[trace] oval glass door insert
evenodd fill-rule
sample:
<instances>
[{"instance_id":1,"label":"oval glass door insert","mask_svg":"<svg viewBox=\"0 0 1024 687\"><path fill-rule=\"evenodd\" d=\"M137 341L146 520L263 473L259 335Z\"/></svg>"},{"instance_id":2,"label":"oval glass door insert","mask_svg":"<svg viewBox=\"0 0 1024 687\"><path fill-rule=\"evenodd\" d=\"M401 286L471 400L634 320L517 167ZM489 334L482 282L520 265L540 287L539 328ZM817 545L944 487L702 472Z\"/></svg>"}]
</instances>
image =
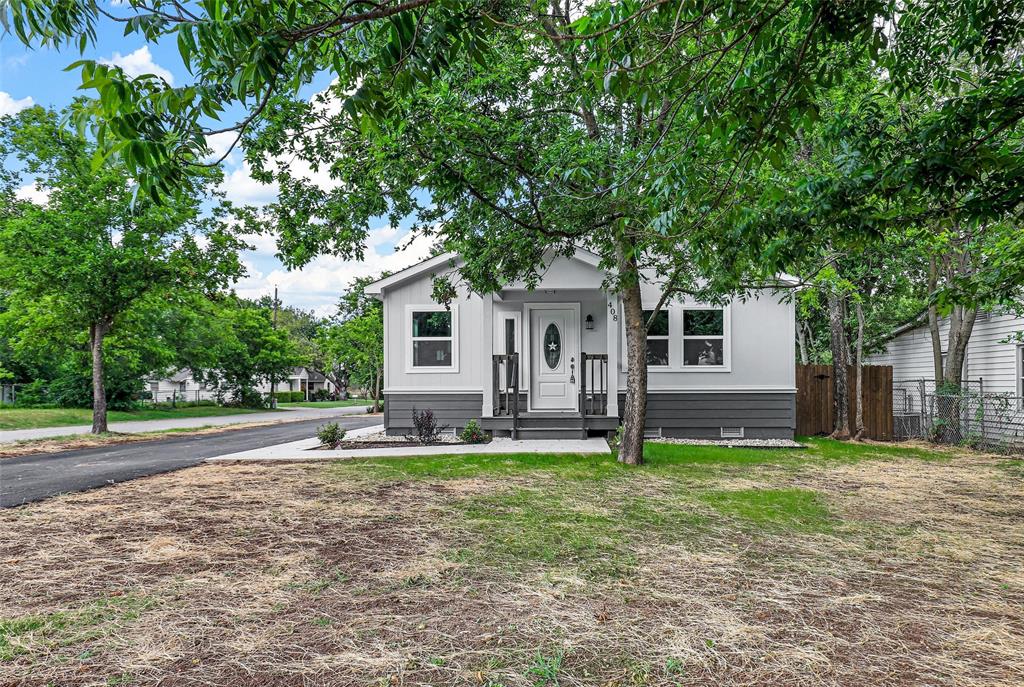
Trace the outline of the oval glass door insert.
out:
<instances>
[{"instance_id":1,"label":"oval glass door insert","mask_svg":"<svg viewBox=\"0 0 1024 687\"><path fill-rule=\"evenodd\" d=\"M555 323L550 323L546 328L543 340L545 361L548 367L553 370L557 368L561 357L562 342L559 330Z\"/></svg>"}]
</instances>

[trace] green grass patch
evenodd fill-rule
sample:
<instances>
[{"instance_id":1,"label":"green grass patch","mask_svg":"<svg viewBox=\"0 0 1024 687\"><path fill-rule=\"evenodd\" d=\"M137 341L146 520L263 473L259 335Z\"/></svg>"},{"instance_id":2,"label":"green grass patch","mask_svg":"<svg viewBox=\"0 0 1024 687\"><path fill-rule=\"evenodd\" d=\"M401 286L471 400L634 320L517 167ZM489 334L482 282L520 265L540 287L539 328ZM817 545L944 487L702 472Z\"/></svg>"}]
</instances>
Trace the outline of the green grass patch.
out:
<instances>
[{"instance_id":1,"label":"green grass patch","mask_svg":"<svg viewBox=\"0 0 1024 687\"><path fill-rule=\"evenodd\" d=\"M811 490L794 488L780 489L716 490L700 493L699 498L724 516L740 520L764 530L804 532L808 533L829 531L836 522L820 495Z\"/></svg>"},{"instance_id":2,"label":"green grass patch","mask_svg":"<svg viewBox=\"0 0 1024 687\"><path fill-rule=\"evenodd\" d=\"M92 424L92 409L70 408L20 408L0 407L0 430L29 429ZM108 422L114 422L237 415L271 411L230 407L208 406L193 406L174 409L144 409L133 411L109 411Z\"/></svg>"},{"instance_id":3,"label":"green grass patch","mask_svg":"<svg viewBox=\"0 0 1024 687\"><path fill-rule=\"evenodd\" d=\"M362 475L384 480L425 479L455 479L509 476L536 472L553 473L564 479L595 480L623 474L631 469L620 464L610 455L550 454L521 453L517 454L467 454L414 456L403 458L383 458L339 461L328 466L329 473L345 480Z\"/></svg>"},{"instance_id":4,"label":"green grass patch","mask_svg":"<svg viewBox=\"0 0 1024 687\"><path fill-rule=\"evenodd\" d=\"M358 399L347 399L349 400L326 401L293 402L285 403L278 403L278 408L331 408L361 406L368 406L372 404L372 400Z\"/></svg>"},{"instance_id":5,"label":"green grass patch","mask_svg":"<svg viewBox=\"0 0 1024 687\"><path fill-rule=\"evenodd\" d=\"M103 636L105 624L129 622L136 619L146 610L154 606L156 602L152 598L129 595L100 599L77 609L46 614L25 616L0 620L0 662L11 661L19 656L56 648L71 646Z\"/></svg>"},{"instance_id":6,"label":"green grass patch","mask_svg":"<svg viewBox=\"0 0 1024 687\"><path fill-rule=\"evenodd\" d=\"M611 455L549 454L466 454L417 456L339 461L328 468L330 473L345 479L361 476L384 480L421 479L454 479L509 476L533 473L549 473L568 480L601 480L630 474L638 470L661 477L696 479L708 479L729 472L743 471L751 466L760 465L795 468L811 463L826 461L852 463L864 460L893 459L898 458L945 459L947 454L920 448L896 445L860 444L815 438L802 440L808 448L796 449L766 449L679 445L648 442L645 448L645 465L639 468L622 465Z\"/></svg>"},{"instance_id":7,"label":"green grass patch","mask_svg":"<svg viewBox=\"0 0 1024 687\"><path fill-rule=\"evenodd\" d=\"M703 532L704 518L691 511L683 500L624 495L621 491L614 493L604 489L577 489L565 485L552 489L518 489L464 499L455 506L468 530L475 536L474 546L457 551L456 557L464 562L517 567L539 564L557 567L574 567L586 578L621 577L634 568L638 562L635 544L639 541L676 541L697 536Z\"/></svg>"}]
</instances>

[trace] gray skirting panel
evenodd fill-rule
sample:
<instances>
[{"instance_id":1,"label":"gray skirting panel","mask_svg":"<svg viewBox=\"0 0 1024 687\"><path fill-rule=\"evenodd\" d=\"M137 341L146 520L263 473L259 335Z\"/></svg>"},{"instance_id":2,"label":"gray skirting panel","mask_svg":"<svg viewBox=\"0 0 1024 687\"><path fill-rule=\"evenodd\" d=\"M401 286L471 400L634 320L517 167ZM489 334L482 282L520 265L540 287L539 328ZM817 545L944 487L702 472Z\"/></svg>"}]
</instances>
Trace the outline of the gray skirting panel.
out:
<instances>
[{"instance_id":1,"label":"gray skirting panel","mask_svg":"<svg viewBox=\"0 0 1024 687\"><path fill-rule=\"evenodd\" d=\"M793 438L795 429L795 393L693 393L680 392L676 393L653 393L649 395L646 430L669 437L722 439L722 428L743 428L744 438ZM384 394L385 404L384 420L388 435L405 435L412 432L412 409L433 411L438 422L460 431L469 420L481 418L482 393L452 394L426 394L399 393ZM619 395L619 409L624 407L625 393Z\"/></svg>"},{"instance_id":2,"label":"gray skirting panel","mask_svg":"<svg viewBox=\"0 0 1024 687\"><path fill-rule=\"evenodd\" d=\"M462 430L470 419L480 419L482 412L482 393L436 394L425 393L421 394L400 393L390 394L385 393L384 397L385 403L384 422L388 435L409 435L413 429L412 414L414 408L419 411L430 409L434 414L439 425L446 425L458 432Z\"/></svg>"},{"instance_id":3,"label":"gray skirting panel","mask_svg":"<svg viewBox=\"0 0 1024 687\"><path fill-rule=\"evenodd\" d=\"M660 431L663 437L722 439L722 428L743 428L744 438L793 438L795 430L795 393L698 393L649 393L645 429L650 432ZM620 409L624 408L625 394L620 392L619 400Z\"/></svg>"}]
</instances>

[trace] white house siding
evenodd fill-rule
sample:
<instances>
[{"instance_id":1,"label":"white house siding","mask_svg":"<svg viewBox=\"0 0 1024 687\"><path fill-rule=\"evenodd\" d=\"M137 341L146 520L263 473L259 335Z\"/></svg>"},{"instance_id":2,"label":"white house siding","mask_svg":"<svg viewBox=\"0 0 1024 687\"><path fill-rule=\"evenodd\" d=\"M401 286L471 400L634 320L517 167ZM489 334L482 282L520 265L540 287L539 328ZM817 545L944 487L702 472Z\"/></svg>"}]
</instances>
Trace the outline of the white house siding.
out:
<instances>
[{"instance_id":1,"label":"white house siding","mask_svg":"<svg viewBox=\"0 0 1024 687\"><path fill-rule=\"evenodd\" d=\"M968 344L965 376L967 380L982 380L984 391L1022 396L1020 385L1021 373L1019 343L1010 339L1018 332L1024 330L1024 318L1003 314L981 314L976 322ZM894 380L934 379L931 339L927 326L922 326L900 334L888 343L885 351L866 358L869 363L894 366ZM940 336L944 352L948 346L949 320L945 318L940 323Z\"/></svg>"},{"instance_id":2,"label":"white house siding","mask_svg":"<svg viewBox=\"0 0 1024 687\"><path fill-rule=\"evenodd\" d=\"M682 366L682 328L683 310L694 301L673 302L668 305L670 336L669 350L670 362L668 369L649 369L648 384L651 393L685 390L707 392L750 391L795 393L795 317L793 303L785 302L784 295L764 291L745 301L737 300L729 304L729 331L726 344L731 349L731 364L727 371ZM625 388L624 328L620 336L620 390ZM652 290L643 294L644 307L654 307L659 295Z\"/></svg>"},{"instance_id":3,"label":"white house siding","mask_svg":"<svg viewBox=\"0 0 1024 687\"><path fill-rule=\"evenodd\" d=\"M458 368L455 372L407 372L406 349L410 325L407 320L408 306L432 305L432 280L428 274L422 277L388 289L384 303L385 337L385 369L386 391L396 393L422 391L437 393L482 393L483 383L482 358L479 347L487 340L481 327L483 299L462 288L451 306L458 310L456 331L452 333L459 347Z\"/></svg>"},{"instance_id":4,"label":"white house siding","mask_svg":"<svg viewBox=\"0 0 1024 687\"><path fill-rule=\"evenodd\" d=\"M527 303L580 303L581 353L608 353L612 360L619 359L616 398L625 392L624 333L621 304L604 293L604 273L582 260L555 258L535 291L528 291L523 284L511 284L492 301L462 291L452 305L457 308L458 370L449 372L409 372L406 364L410 306L433 304L431 274L424 273L384 288L385 350L385 424L392 435L410 432L412 408L433 410L441 422L459 430L469 419L480 418L491 375L490 356L480 349L486 343L485 328L490 329L491 353L504 353L503 313L518 313L520 354L529 345L525 338ZM795 425L795 322L793 305L784 301L784 295L765 291L746 301L737 300L730 305L728 341L732 361L727 371L682 367L682 305L670 303L670 368L649 371L650 406L649 431L667 436L719 437L723 427L744 427L748 437L792 437ZM644 287L645 304L652 307L657 299L656 286ZM595 320L592 331L584 327L588 314ZM609 351L609 339L618 342L618 349ZM609 338L608 325L616 328ZM523 396L529 387L524 378Z\"/></svg>"}]
</instances>

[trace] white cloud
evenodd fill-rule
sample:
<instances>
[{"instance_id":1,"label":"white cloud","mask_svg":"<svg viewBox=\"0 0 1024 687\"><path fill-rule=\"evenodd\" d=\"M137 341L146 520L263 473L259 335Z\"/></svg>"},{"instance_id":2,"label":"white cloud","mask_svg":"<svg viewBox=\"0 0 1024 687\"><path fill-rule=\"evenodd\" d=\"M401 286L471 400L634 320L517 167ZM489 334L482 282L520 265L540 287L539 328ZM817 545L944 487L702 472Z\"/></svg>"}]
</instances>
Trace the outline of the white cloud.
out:
<instances>
[{"instance_id":1,"label":"white cloud","mask_svg":"<svg viewBox=\"0 0 1024 687\"><path fill-rule=\"evenodd\" d=\"M126 55L116 52L109 58L101 58L97 61L101 63L120 67L127 75L134 78L146 74L153 74L165 80L168 84L173 85L173 75L167 70L154 62L148 46L145 45L135 51Z\"/></svg>"},{"instance_id":2,"label":"white cloud","mask_svg":"<svg viewBox=\"0 0 1024 687\"><path fill-rule=\"evenodd\" d=\"M314 311L321 316L335 314L337 300L355 278L378 275L384 271L398 271L429 257L432 245L431 237L417 236L404 251L392 251L388 249L374 250L375 245L370 245L365 261L348 261L332 256L321 256L300 270L288 271L280 267L264 275L250 261L244 261L250 274L236 285L236 290L241 297L254 298L273 294L274 287L278 286L280 299L287 304ZM371 231L371 243L375 235L382 236L388 232L397 234L399 230L388 228ZM408 231L395 244L404 245L410 238ZM389 241L382 239L376 245Z\"/></svg>"},{"instance_id":3,"label":"white cloud","mask_svg":"<svg viewBox=\"0 0 1024 687\"><path fill-rule=\"evenodd\" d=\"M228 163L233 163L237 162L237 154L240 149L240 145L235 145L234 149L231 148L238 138L238 133L229 131L217 134L213 134L206 137L207 144L211 149L212 153L207 159L208 162L224 159ZM227 153L231 150L230 154Z\"/></svg>"},{"instance_id":4,"label":"white cloud","mask_svg":"<svg viewBox=\"0 0 1024 687\"><path fill-rule=\"evenodd\" d=\"M266 184L260 183L251 176L248 164L243 164L225 175L222 185L228 200L241 205L264 205L272 202L277 198L278 188L276 183Z\"/></svg>"},{"instance_id":5,"label":"white cloud","mask_svg":"<svg viewBox=\"0 0 1024 687\"><path fill-rule=\"evenodd\" d=\"M31 97L27 97L15 100L8 92L0 91L0 116L12 115L35 104Z\"/></svg>"},{"instance_id":6,"label":"white cloud","mask_svg":"<svg viewBox=\"0 0 1024 687\"><path fill-rule=\"evenodd\" d=\"M49 198L49 191L40 189L34 184L27 184L16 189L15 194L16 198L30 201L39 205L47 205Z\"/></svg>"}]
</instances>

